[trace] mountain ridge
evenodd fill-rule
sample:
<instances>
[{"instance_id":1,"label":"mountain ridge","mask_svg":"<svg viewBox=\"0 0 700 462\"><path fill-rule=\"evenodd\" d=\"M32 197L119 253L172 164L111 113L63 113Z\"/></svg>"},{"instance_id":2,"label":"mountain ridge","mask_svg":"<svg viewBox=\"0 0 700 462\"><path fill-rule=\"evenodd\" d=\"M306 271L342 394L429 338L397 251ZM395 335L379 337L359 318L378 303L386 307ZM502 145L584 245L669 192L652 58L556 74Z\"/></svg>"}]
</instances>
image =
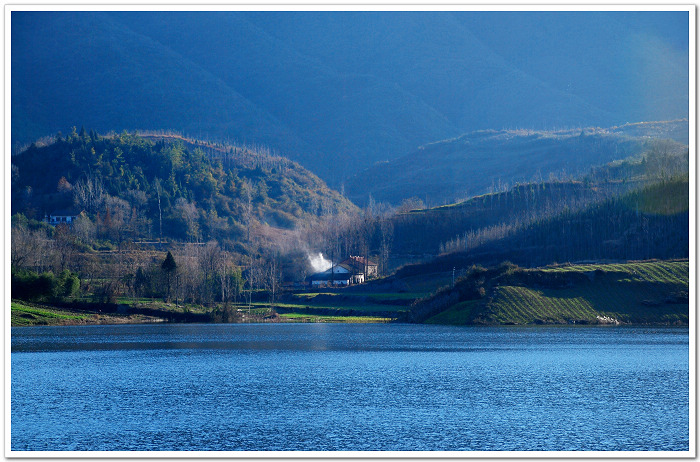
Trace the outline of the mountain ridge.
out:
<instances>
[{"instance_id":1,"label":"mountain ridge","mask_svg":"<svg viewBox=\"0 0 700 462\"><path fill-rule=\"evenodd\" d=\"M527 182L535 178L574 177L594 166L642 153L653 144L669 138L673 141L665 148L678 150L688 143L688 120L682 119L674 121L633 123L606 128L592 127L553 131L520 129L512 130L479 130L456 137L423 145L408 155L389 161L375 164L350 178L345 184L347 196L357 204L365 204L370 196L376 201L398 204L410 194L432 205L441 204L503 188L510 184Z\"/></svg>"},{"instance_id":2,"label":"mountain ridge","mask_svg":"<svg viewBox=\"0 0 700 462\"><path fill-rule=\"evenodd\" d=\"M587 13L379 12L12 12L12 143L18 145L85 123L102 132L137 128L178 130L196 137L266 145L314 170L336 189L349 177L378 161L396 159L429 142L480 129L519 127L537 129L596 125L609 126L630 121L688 117L686 52L679 37L685 33L679 20L688 12L667 12L652 21L646 15L621 12ZM594 52L602 47L611 51L605 55Z\"/></svg>"}]
</instances>

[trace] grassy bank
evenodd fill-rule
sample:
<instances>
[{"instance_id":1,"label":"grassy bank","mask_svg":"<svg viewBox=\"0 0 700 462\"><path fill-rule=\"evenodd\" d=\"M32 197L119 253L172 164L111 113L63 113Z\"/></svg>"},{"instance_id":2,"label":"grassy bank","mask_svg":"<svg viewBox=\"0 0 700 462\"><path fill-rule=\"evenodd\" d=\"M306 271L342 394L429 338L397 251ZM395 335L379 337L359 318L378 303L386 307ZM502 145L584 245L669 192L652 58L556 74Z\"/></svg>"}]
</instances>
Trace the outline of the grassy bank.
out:
<instances>
[{"instance_id":1,"label":"grassy bank","mask_svg":"<svg viewBox=\"0 0 700 462\"><path fill-rule=\"evenodd\" d=\"M297 313L285 313L279 315L281 321L286 322L299 322L322 323L382 323L391 322L394 318L385 318L373 316L337 316L327 315L329 316L320 315Z\"/></svg>"},{"instance_id":2,"label":"grassy bank","mask_svg":"<svg viewBox=\"0 0 700 462\"><path fill-rule=\"evenodd\" d=\"M73 325L108 324L140 323L151 322L163 322L162 318L138 314L102 313L60 308L14 300L11 303L11 327L36 326Z\"/></svg>"},{"instance_id":3,"label":"grassy bank","mask_svg":"<svg viewBox=\"0 0 700 462\"><path fill-rule=\"evenodd\" d=\"M515 325L576 323L583 324L646 324L687 325L689 308L688 294L689 264L685 261L656 261L603 264L569 265L535 269L523 269L507 265L492 269L475 269L453 287L442 289L432 296L422 300L413 307L411 313L413 322L461 324Z\"/></svg>"},{"instance_id":4,"label":"grassy bank","mask_svg":"<svg viewBox=\"0 0 700 462\"><path fill-rule=\"evenodd\" d=\"M398 312L388 305L362 305L358 300L348 299L341 296L335 298L333 294L323 294L324 300L332 297L336 304L326 302L314 304L313 299L317 294L311 294L311 297L302 297L304 304L286 303L271 306L265 303L254 303L250 306L242 305L219 306L209 308L197 305L186 305L145 300L120 300L120 304L98 304L76 301L53 306L16 300L11 301L11 323L12 327L33 326L146 323L156 322L243 323L270 322L323 322L362 323L389 322L398 318Z\"/></svg>"},{"instance_id":5,"label":"grassy bank","mask_svg":"<svg viewBox=\"0 0 700 462\"><path fill-rule=\"evenodd\" d=\"M318 292L301 292L289 294L280 302L275 304L275 309L283 319L299 319L319 317L339 320L339 322L384 322L402 317L408 309L410 305L418 296L412 293L382 292L363 292L345 289L334 289Z\"/></svg>"}]
</instances>

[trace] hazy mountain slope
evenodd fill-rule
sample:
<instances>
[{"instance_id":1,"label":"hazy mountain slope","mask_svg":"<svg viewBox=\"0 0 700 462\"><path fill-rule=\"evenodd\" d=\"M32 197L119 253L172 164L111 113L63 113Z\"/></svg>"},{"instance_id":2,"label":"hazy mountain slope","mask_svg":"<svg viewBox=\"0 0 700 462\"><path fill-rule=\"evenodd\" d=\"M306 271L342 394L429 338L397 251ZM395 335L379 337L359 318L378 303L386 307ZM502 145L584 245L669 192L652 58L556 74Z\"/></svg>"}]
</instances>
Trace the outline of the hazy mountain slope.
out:
<instances>
[{"instance_id":1,"label":"hazy mountain slope","mask_svg":"<svg viewBox=\"0 0 700 462\"><path fill-rule=\"evenodd\" d=\"M486 43L496 53L513 66L555 89L583 99L598 108L623 117L614 123L648 120L665 120L688 116L688 17L672 12L657 11L652 14L639 12L617 12L613 14L590 11L586 12L531 12L527 13L505 12L481 12L467 15L455 14L455 19ZM606 123L599 120L598 125Z\"/></svg>"},{"instance_id":2,"label":"hazy mountain slope","mask_svg":"<svg viewBox=\"0 0 700 462\"><path fill-rule=\"evenodd\" d=\"M550 173L572 175L587 172L590 167L641 153L651 145L653 137L687 139L687 121L664 123L642 124L606 129L584 129L552 132L520 130L489 130L473 132L457 138L429 144L402 158L375 165L349 179L345 185L347 196L357 203L366 203L370 194L374 200L397 203L413 195L433 205L452 202L467 196L481 194L492 189L500 189L501 185L530 181L534 178L548 178Z\"/></svg>"},{"instance_id":3,"label":"hazy mountain slope","mask_svg":"<svg viewBox=\"0 0 700 462\"><path fill-rule=\"evenodd\" d=\"M12 12L12 133L13 141L25 142L63 130L65 134L71 126L87 124L101 131L131 129L153 129L174 128L191 134L283 146L298 152L308 149L300 139L277 120L247 100L214 75L163 46L116 23L103 13L41 12Z\"/></svg>"},{"instance_id":4,"label":"hazy mountain slope","mask_svg":"<svg viewBox=\"0 0 700 462\"><path fill-rule=\"evenodd\" d=\"M420 145L478 129L528 128L547 129L575 126L606 126L641 120L688 117L687 13L636 13L519 14L460 12L107 12L72 13L12 12L12 142L22 143L84 123L102 131L138 128L173 129L197 136L266 144L311 168L336 185L349 175L378 161L393 159L412 152Z\"/></svg>"},{"instance_id":5,"label":"hazy mountain slope","mask_svg":"<svg viewBox=\"0 0 700 462\"><path fill-rule=\"evenodd\" d=\"M292 22L285 13L253 13L256 24L288 43L346 72L363 72L391 81L430 104L458 127L465 130L516 127L547 128L586 124L593 120L606 124L615 121L619 116L587 102L586 98L553 88L547 83L520 70L493 50L488 43L460 22L459 18L475 13L433 12L354 12L341 14L329 12L294 13ZM499 18L489 19L497 23Z\"/></svg>"},{"instance_id":6,"label":"hazy mountain slope","mask_svg":"<svg viewBox=\"0 0 700 462\"><path fill-rule=\"evenodd\" d=\"M445 117L430 106L390 81L385 81L373 75L350 69L339 72L323 60L308 56L249 21L245 13L211 13L201 12L184 15L180 13L122 13L115 17L129 27L162 43L208 70L249 99L293 128L298 135L323 155L322 159L314 155L295 158L327 178L337 179L355 171L358 165L371 164L377 155L389 156L408 151L421 143L459 132Z\"/></svg>"}]
</instances>

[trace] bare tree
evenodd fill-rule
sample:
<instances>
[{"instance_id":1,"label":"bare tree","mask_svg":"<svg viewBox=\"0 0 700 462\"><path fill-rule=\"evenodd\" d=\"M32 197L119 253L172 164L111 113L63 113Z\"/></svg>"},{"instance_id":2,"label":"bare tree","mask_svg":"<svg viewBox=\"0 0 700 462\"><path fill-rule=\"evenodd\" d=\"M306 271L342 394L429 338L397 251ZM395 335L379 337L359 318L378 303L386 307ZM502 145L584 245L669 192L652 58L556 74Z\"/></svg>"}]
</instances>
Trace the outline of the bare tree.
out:
<instances>
[{"instance_id":1,"label":"bare tree","mask_svg":"<svg viewBox=\"0 0 700 462\"><path fill-rule=\"evenodd\" d=\"M45 231L41 230L30 230L23 224L12 225L11 232L11 247L10 251L11 265L16 268L42 269L47 265L41 261L51 259L52 250L53 245L47 238Z\"/></svg>"},{"instance_id":2,"label":"bare tree","mask_svg":"<svg viewBox=\"0 0 700 462\"><path fill-rule=\"evenodd\" d=\"M269 295L269 303L274 306L280 291L281 283L281 274L279 260L279 255L275 253L266 263L263 274L264 278L264 283Z\"/></svg>"},{"instance_id":3,"label":"bare tree","mask_svg":"<svg viewBox=\"0 0 700 462\"><path fill-rule=\"evenodd\" d=\"M183 198L177 198L174 209L174 213L178 216L183 219L186 225L186 235L191 242L199 242L200 238L200 233L198 220L199 218L199 211L195 205Z\"/></svg>"},{"instance_id":4,"label":"bare tree","mask_svg":"<svg viewBox=\"0 0 700 462\"><path fill-rule=\"evenodd\" d=\"M250 242L251 238L251 231L253 210L252 203L252 185L248 179L244 179L242 186L243 197L244 201L243 206L243 217L244 225L247 231L247 242Z\"/></svg>"},{"instance_id":5,"label":"bare tree","mask_svg":"<svg viewBox=\"0 0 700 462\"><path fill-rule=\"evenodd\" d=\"M390 216L383 215L379 220L380 245L379 254L380 274L385 275L387 274L388 264L391 247L392 247L393 239L394 226Z\"/></svg>"},{"instance_id":6,"label":"bare tree","mask_svg":"<svg viewBox=\"0 0 700 462\"><path fill-rule=\"evenodd\" d=\"M96 213L102 205L102 201L104 200L105 192L102 180L100 177L96 177L89 175L86 179L76 182L72 189L75 204L90 213Z\"/></svg>"},{"instance_id":7,"label":"bare tree","mask_svg":"<svg viewBox=\"0 0 700 462\"><path fill-rule=\"evenodd\" d=\"M159 216L159 245L162 245L162 239L163 235L162 228L162 219L161 196L160 192L161 190L161 181L158 177L154 181L155 188L157 196Z\"/></svg>"}]
</instances>

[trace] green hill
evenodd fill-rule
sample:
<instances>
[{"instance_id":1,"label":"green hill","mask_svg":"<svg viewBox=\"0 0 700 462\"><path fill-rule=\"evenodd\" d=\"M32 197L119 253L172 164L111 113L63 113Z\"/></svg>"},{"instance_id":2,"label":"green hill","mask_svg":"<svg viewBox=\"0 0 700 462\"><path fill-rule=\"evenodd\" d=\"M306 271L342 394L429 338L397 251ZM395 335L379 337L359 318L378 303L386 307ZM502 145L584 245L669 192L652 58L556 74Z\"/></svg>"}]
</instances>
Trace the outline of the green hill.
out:
<instances>
[{"instance_id":1,"label":"green hill","mask_svg":"<svg viewBox=\"0 0 700 462\"><path fill-rule=\"evenodd\" d=\"M475 267L452 287L441 289L433 295L414 304L408 316L409 321L417 322L459 324L559 324L564 323L587 324L615 324L624 323L647 324L688 324L688 305L689 264L687 260L677 261L655 261L608 264L569 265L534 269L522 269L508 263L492 269Z\"/></svg>"},{"instance_id":2,"label":"green hill","mask_svg":"<svg viewBox=\"0 0 700 462\"><path fill-rule=\"evenodd\" d=\"M451 271L454 267L460 272L475 264L493 266L505 261L528 267L541 266L556 262L568 262L598 260L630 260L687 258L689 250L689 185L687 177L674 177L634 189L626 193L576 208L563 208L552 214L519 223L509 222L472 231L466 231L449 243L450 251L418 263L408 264L397 270L395 276L400 279L421 274ZM430 233L416 226L412 231L431 240Z\"/></svg>"},{"instance_id":3,"label":"green hill","mask_svg":"<svg viewBox=\"0 0 700 462\"><path fill-rule=\"evenodd\" d=\"M687 176L689 159L687 148L681 148L672 141L657 141L646 152L589 169L589 173L577 179L546 181L518 184L505 191L479 195L458 203L425 209L416 209L398 213L392 220L393 240L391 266L398 267L403 264L428 260L439 255L467 250L472 256L493 253L499 258L481 263L493 265L508 258L528 266L575 258L587 258L580 251L569 248L569 254L552 255L553 260L540 259L537 263L521 259L517 255L525 245L540 252L542 248L556 244L562 229L587 220L590 227L595 221L596 231L588 231L589 237L614 246L637 235L634 229L647 229L675 217L687 210L688 198ZM607 258L668 258L670 254L638 254L625 256L618 253ZM589 258L602 258L607 253L597 249ZM540 237L531 237L519 241L514 236L534 235ZM545 237L549 242L542 246Z\"/></svg>"},{"instance_id":4,"label":"green hill","mask_svg":"<svg viewBox=\"0 0 700 462\"><path fill-rule=\"evenodd\" d=\"M181 241L234 240L249 240L251 230L267 224L270 228L291 229L301 220L310 220L327 213L354 210L355 206L331 189L320 179L296 163L281 157L246 147L217 145L170 136L151 136L151 139L127 133L105 137L83 129L79 133L75 130L64 139L58 138L48 145L40 147L33 145L23 152L12 157L12 213L39 220L61 209L71 209L76 212L84 211L82 225L105 239L119 241L125 239L154 239L161 236Z\"/></svg>"}]
</instances>

